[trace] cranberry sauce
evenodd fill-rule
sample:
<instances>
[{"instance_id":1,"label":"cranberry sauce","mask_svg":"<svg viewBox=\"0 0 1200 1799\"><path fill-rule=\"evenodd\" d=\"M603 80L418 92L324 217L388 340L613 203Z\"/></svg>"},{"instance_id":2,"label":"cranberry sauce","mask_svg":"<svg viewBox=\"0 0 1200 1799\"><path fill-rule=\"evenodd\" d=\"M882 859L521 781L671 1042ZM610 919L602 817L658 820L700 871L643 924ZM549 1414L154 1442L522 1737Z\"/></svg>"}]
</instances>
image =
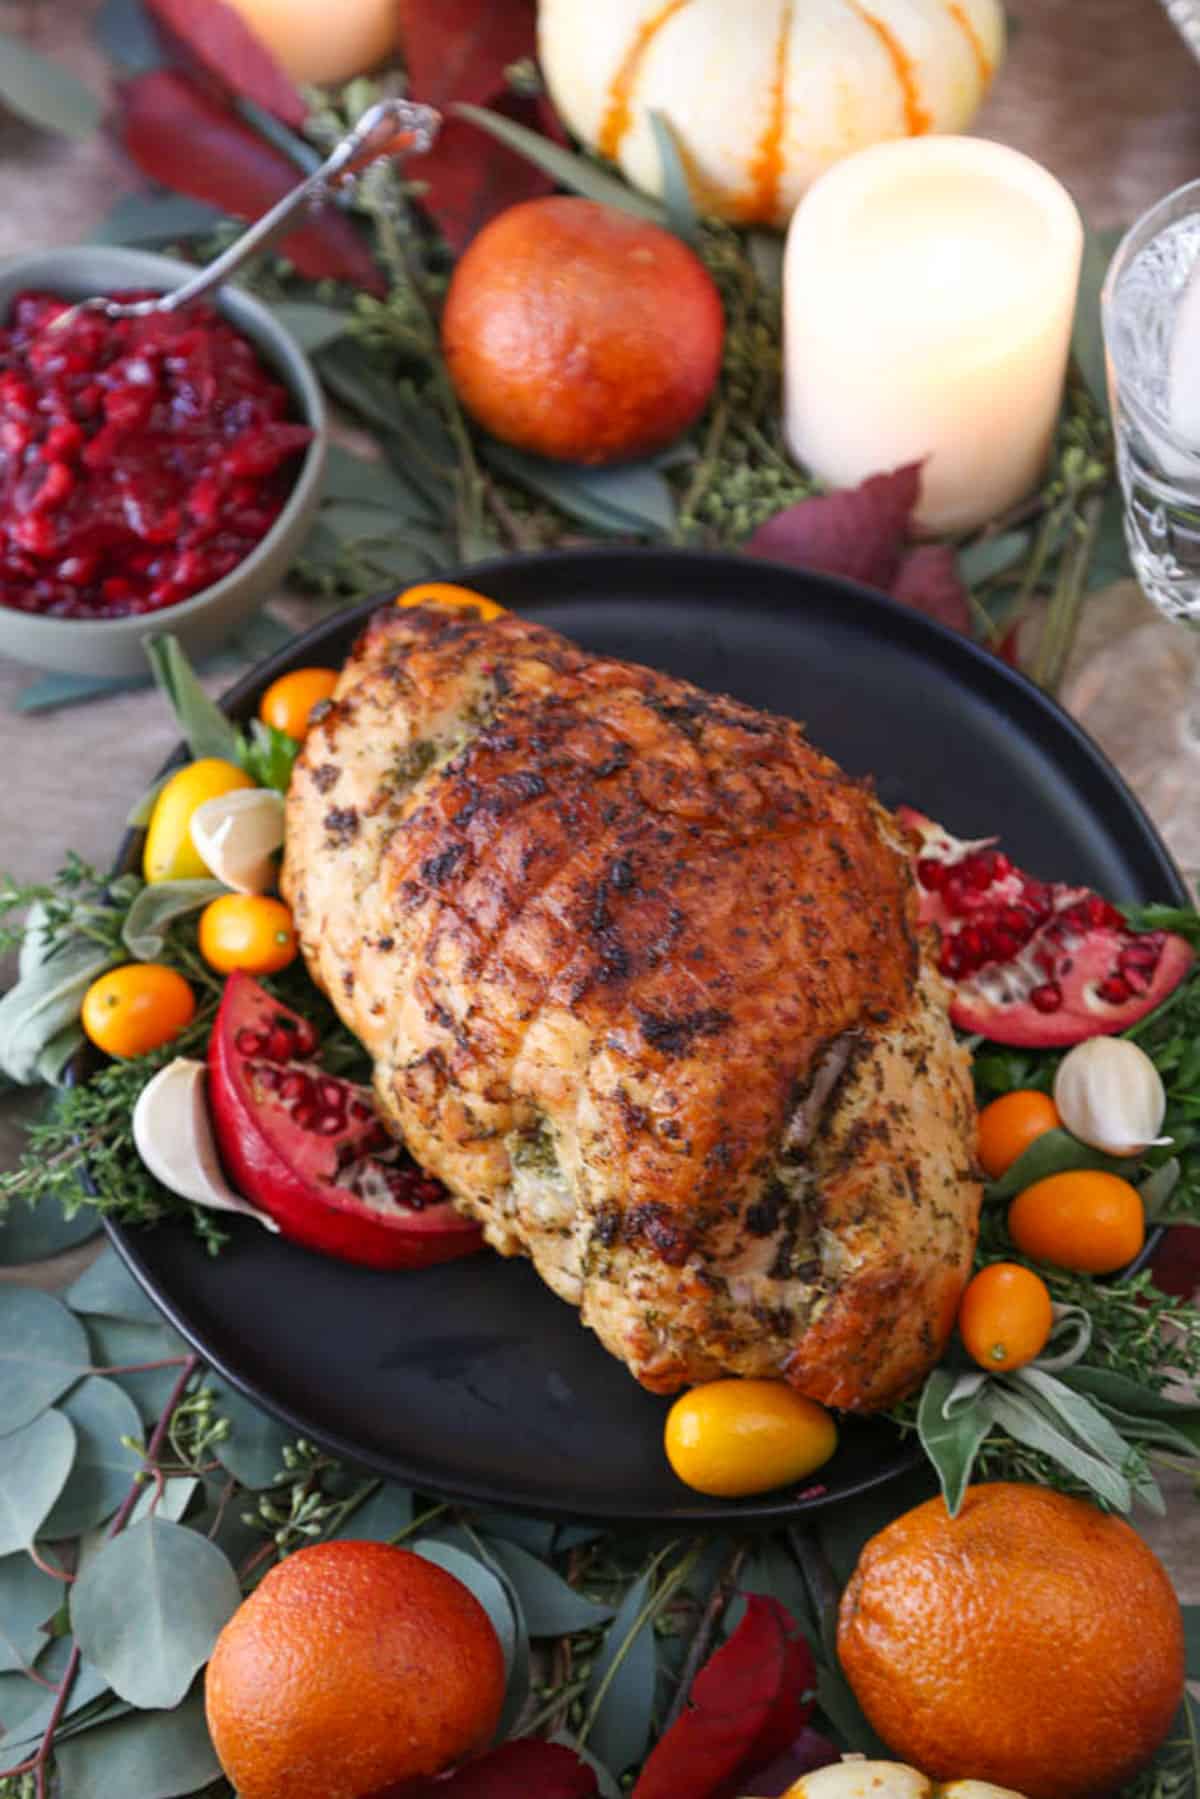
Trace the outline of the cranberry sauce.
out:
<instances>
[{"instance_id":1,"label":"cranberry sauce","mask_svg":"<svg viewBox=\"0 0 1200 1799\"><path fill-rule=\"evenodd\" d=\"M111 320L99 313L82 313L60 330L49 329L70 303L47 293L27 292L17 296L0 334L0 605L62 618L107 619L155 611L185 599L228 574L271 528L294 481L297 457L313 433L288 417L292 396L265 366L253 346L214 310L204 306L132 320Z\"/></svg>"}]
</instances>

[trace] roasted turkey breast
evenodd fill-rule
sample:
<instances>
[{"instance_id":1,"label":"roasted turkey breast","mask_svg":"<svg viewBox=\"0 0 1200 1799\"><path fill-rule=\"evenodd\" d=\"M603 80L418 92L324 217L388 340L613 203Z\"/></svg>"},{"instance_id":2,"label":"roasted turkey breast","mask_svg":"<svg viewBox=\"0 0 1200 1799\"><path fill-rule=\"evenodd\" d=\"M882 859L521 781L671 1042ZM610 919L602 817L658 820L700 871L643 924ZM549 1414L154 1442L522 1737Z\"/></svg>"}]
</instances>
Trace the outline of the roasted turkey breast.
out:
<instances>
[{"instance_id":1,"label":"roasted turkey breast","mask_svg":"<svg viewBox=\"0 0 1200 1799\"><path fill-rule=\"evenodd\" d=\"M503 1255L524 1254L644 1386L663 1393L722 1374L784 1375L802 1392L835 1407L865 1410L888 1404L915 1385L943 1351L971 1260L981 1193L973 1163L975 1117L967 1054L953 1040L940 979L924 953L904 838L870 790L812 747L799 726L651 670L586 653L548 629L510 614L486 624L471 614L389 607L373 618L298 759L289 797L283 881L311 972L371 1055L382 1112Z\"/></svg>"}]
</instances>

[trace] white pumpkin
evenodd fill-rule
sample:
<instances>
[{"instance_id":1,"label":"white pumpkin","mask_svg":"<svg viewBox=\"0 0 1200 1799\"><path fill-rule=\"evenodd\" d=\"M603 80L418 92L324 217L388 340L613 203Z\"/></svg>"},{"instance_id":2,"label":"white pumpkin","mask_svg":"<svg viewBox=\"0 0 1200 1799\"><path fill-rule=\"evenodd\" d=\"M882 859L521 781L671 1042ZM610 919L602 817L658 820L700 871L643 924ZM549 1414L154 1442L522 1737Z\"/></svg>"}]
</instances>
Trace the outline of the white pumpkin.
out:
<instances>
[{"instance_id":1,"label":"white pumpkin","mask_svg":"<svg viewBox=\"0 0 1200 1799\"><path fill-rule=\"evenodd\" d=\"M906 1764L868 1759L860 1755L846 1755L840 1761L806 1775L790 1786L782 1799L1023 1799L1022 1795L1012 1790L977 1780L962 1779L939 1785Z\"/></svg>"},{"instance_id":2,"label":"white pumpkin","mask_svg":"<svg viewBox=\"0 0 1200 1799\"><path fill-rule=\"evenodd\" d=\"M882 139L960 130L975 113L1004 50L1004 24L1000 0L539 0L539 54L550 95L566 124L589 147L617 162L632 185L653 194L661 193L661 163L649 113L659 110L673 127L699 207L735 222L783 226L810 183L835 160Z\"/></svg>"}]
</instances>

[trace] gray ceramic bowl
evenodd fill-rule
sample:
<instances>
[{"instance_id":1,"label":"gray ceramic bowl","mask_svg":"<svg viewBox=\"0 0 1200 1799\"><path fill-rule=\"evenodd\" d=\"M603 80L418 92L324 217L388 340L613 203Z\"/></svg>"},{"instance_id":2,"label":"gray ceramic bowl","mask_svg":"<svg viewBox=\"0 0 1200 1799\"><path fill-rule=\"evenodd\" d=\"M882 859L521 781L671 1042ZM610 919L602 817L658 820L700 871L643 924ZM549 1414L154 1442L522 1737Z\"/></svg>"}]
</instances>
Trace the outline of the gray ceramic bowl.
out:
<instances>
[{"instance_id":1,"label":"gray ceramic bowl","mask_svg":"<svg viewBox=\"0 0 1200 1799\"><path fill-rule=\"evenodd\" d=\"M292 337L264 306L237 288L227 287L217 297L218 308L259 350L293 394L298 412L315 433L283 510L267 535L229 575L188 599L151 614L104 621L58 619L0 607L0 654L41 668L80 674L125 676L147 672L142 640L157 631L173 631L192 655L200 655L219 646L248 614L279 584L309 528L319 497L327 444L327 426L322 393L310 363ZM24 288L42 289L73 299L134 288L167 290L178 285L194 271L188 264L153 253L107 246L81 246L35 252L0 264L0 317L6 317L11 299Z\"/></svg>"}]
</instances>

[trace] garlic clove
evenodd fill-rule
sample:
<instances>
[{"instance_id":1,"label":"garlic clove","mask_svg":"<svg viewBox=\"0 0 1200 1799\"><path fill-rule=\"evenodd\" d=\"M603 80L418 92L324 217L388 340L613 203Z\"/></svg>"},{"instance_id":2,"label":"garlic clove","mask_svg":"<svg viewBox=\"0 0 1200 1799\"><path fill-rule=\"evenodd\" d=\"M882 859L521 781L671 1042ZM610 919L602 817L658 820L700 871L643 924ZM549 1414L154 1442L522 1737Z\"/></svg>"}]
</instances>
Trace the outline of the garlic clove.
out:
<instances>
[{"instance_id":1,"label":"garlic clove","mask_svg":"<svg viewBox=\"0 0 1200 1799\"><path fill-rule=\"evenodd\" d=\"M1123 1039L1099 1036L1075 1045L1060 1062L1054 1085L1054 1100L1064 1127L1079 1140L1113 1157L1135 1157L1150 1147L1171 1142L1160 1134L1166 1109L1165 1087L1152 1060L1135 1044Z\"/></svg>"},{"instance_id":2,"label":"garlic clove","mask_svg":"<svg viewBox=\"0 0 1200 1799\"><path fill-rule=\"evenodd\" d=\"M198 806L190 821L192 843L214 876L239 893L262 893L273 887L275 879L274 853L284 841L284 799L276 790L266 788L245 788L220 794Z\"/></svg>"},{"instance_id":3,"label":"garlic clove","mask_svg":"<svg viewBox=\"0 0 1200 1799\"><path fill-rule=\"evenodd\" d=\"M144 1164L170 1191L203 1207L251 1216L273 1233L279 1228L273 1219L245 1200L228 1185L219 1161L207 1109L206 1089L207 1071L203 1062L178 1057L158 1072L141 1091L133 1111L132 1128L135 1145Z\"/></svg>"}]
</instances>

